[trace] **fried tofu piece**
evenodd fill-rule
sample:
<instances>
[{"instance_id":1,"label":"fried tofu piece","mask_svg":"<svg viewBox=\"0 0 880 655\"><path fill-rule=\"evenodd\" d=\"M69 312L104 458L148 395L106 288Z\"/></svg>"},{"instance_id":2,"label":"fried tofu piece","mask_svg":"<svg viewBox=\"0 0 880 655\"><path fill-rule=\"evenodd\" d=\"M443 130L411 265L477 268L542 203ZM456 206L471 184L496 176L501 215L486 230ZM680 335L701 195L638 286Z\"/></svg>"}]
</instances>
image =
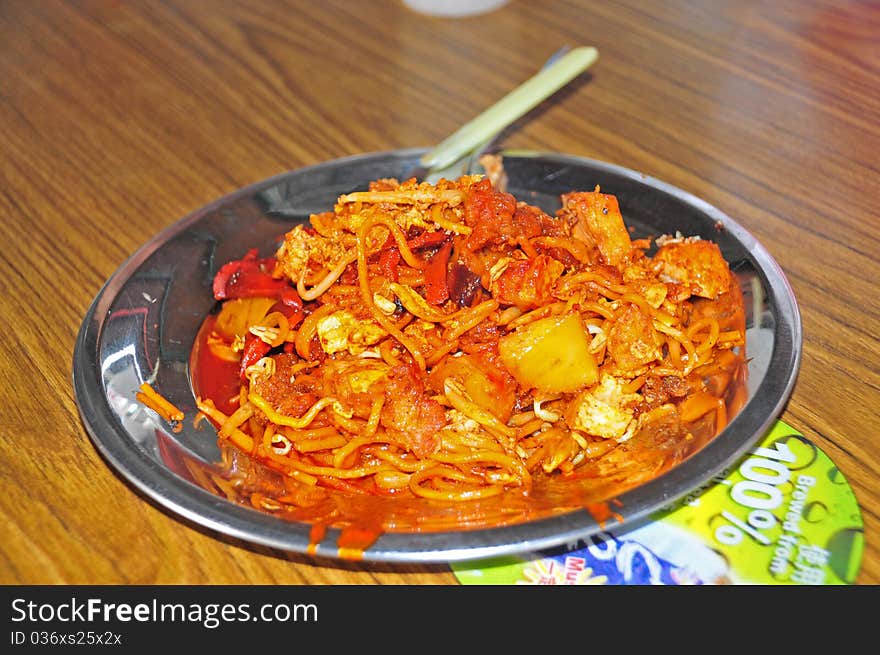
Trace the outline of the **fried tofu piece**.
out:
<instances>
[{"instance_id":1,"label":"fried tofu piece","mask_svg":"<svg viewBox=\"0 0 880 655\"><path fill-rule=\"evenodd\" d=\"M600 193L598 185L594 192L572 192L561 196L563 206L559 213L573 224L572 235L586 243L595 246L606 263L619 267L624 264L629 257L632 247L632 243L621 214L616 196Z\"/></svg>"},{"instance_id":2,"label":"fried tofu piece","mask_svg":"<svg viewBox=\"0 0 880 655\"><path fill-rule=\"evenodd\" d=\"M723 256L718 245L714 242L691 237L692 238L664 240L652 260L661 279L665 282L682 285L689 289L693 295L713 299L729 290L731 278L728 265Z\"/></svg>"},{"instance_id":3,"label":"fried tofu piece","mask_svg":"<svg viewBox=\"0 0 880 655\"><path fill-rule=\"evenodd\" d=\"M608 352L614 361L616 372L637 375L640 369L662 358L662 352L660 347L657 333L653 326L653 317L646 315L637 305L629 304L620 311L609 331L607 338L607 346Z\"/></svg>"}]
</instances>

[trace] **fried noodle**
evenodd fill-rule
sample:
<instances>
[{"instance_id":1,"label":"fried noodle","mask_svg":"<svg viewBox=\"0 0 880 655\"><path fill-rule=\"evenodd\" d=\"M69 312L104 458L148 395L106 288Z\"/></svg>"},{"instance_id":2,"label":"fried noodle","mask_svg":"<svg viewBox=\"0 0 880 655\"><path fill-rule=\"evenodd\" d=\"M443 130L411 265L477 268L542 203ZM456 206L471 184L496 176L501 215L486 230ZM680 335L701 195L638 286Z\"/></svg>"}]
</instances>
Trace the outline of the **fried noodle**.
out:
<instances>
[{"instance_id":1,"label":"fried noodle","mask_svg":"<svg viewBox=\"0 0 880 655\"><path fill-rule=\"evenodd\" d=\"M219 442L304 485L342 489L347 492L461 502L512 492L528 493L536 476L592 475L622 443L638 444L662 430L665 438L688 440L697 421L716 435L731 417L731 398L742 383L745 342L744 310L740 288L717 244L707 239L669 235L632 241L615 197L595 189L564 194L554 215L519 200L479 175L430 184L389 179L374 180L368 191L340 196L333 209L289 230L272 258L235 261L214 288L220 311L209 319L206 343L219 359L240 358L239 389L232 405L219 398L198 397L198 410L217 426Z\"/></svg>"}]
</instances>

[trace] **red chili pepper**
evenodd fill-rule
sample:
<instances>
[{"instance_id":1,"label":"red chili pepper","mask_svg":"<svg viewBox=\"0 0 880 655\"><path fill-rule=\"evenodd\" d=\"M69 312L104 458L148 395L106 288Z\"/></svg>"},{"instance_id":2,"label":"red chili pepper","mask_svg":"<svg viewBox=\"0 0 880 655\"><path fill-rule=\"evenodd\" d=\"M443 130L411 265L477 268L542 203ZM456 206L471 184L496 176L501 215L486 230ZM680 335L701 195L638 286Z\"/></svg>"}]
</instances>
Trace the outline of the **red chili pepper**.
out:
<instances>
[{"instance_id":1,"label":"red chili pepper","mask_svg":"<svg viewBox=\"0 0 880 655\"><path fill-rule=\"evenodd\" d=\"M305 313L300 309L295 309L283 304L276 309L284 314L288 321L289 327L292 329L300 323L305 318Z\"/></svg>"},{"instance_id":2,"label":"red chili pepper","mask_svg":"<svg viewBox=\"0 0 880 655\"><path fill-rule=\"evenodd\" d=\"M254 364L267 354L272 347L261 339L250 333L245 334L245 344L242 355L240 370L240 378L244 380L246 376L245 372L247 368Z\"/></svg>"},{"instance_id":3,"label":"red chili pepper","mask_svg":"<svg viewBox=\"0 0 880 655\"><path fill-rule=\"evenodd\" d=\"M398 282L398 272L397 267L401 258L398 248L395 246L382 251L380 255L378 266L380 271L384 277L394 282Z\"/></svg>"},{"instance_id":4,"label":"red chili pepper","mask_svg":"<svg viewBox=\"0 0 880 655\"><path fill-rule=\"evenodd\" d=\"M303 307L303 303L296 290L288 286L279 293L279 299L282 304L288 310L284 312L292 326L299 322L303 317L303 312L301 311ZM299 314L299 318L294 323L293 319L296 314Z\"/></svg>"},{"instance_id":5,"label":"red chili pepper","mask_svg":"<svg viewBox=\"0 0 880 655\"><path fill-rule=\"evenodd\" d=\"M424 271L426 299L429 304L434 305L440 305L449 299L449 290L447 284L447 268L453 245L451 241L447 241L434 255L429 261Z\"/></svg>"},{"instance_id":6,"label":"red chili pepper","mask_svg":"<svg viewBox=\"0 0 880 655\"><path fill-rule=\"evenodd\" d=\"M438 230L433 232L425 231L411 239L407 240L407 244L411 250L431 247L439 245L451 237L443 230Z\"/></svg>"},{"instance_id":7,"label":"red chili pepper","mask_svg":"<svg viewBox=\"0 0 880 655\"><path fill-rule=\"evenodd\" d=\"M220 300L254 297L277 297L284 303L298 309L302 307L301 299L287 280L274 278L271 273L275 265L275 258L257 258L257 249L251 249L242 259L230 262L222 266L215 276L213 282L213 291L215 299Z\"/></svg>"}]
</instances>

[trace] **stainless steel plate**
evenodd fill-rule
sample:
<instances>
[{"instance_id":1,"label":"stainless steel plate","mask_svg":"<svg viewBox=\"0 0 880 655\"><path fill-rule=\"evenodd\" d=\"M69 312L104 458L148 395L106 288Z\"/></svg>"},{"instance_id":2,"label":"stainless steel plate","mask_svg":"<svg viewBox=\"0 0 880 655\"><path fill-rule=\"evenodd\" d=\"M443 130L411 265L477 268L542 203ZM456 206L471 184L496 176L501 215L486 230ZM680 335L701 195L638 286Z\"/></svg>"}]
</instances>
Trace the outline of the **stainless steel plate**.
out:
<instances>
[{"instance_id":1,"label":"stainless steel plate","mask_svg":"<svg viewBox=\"0 0 880 655\"><path fill-rule=\"evenodd\" d=\"M85 316L74 350L73 383L83 422L97 449L126 480L156 502L184 518L216 532L265 546L302 553L309 552L310 525L288 521L229 501L198 486L191 462L212 466L219 454L214 437L186 421L178 433L134 398L140 384L146 380L190 417L196 413L189 369L190 352L200 324L214 306L210 283L219 266L256 246L264 257L272 254L277 238L311 213L329 210L339 194L365 188L370 179L402 176L424 151L412 149L350 157L292 171L237 191L185 217L142 246L104 285ZM802 334L798 306L785 276L768 252L732 218L688 193L634 171L601 162L560 154L506 151L504 161L512 194L553 213L563 192L601 187L604 192L617 195L625 221L640 235L680 232L715 240L740 280L747 302L748 401L723 432L697 453L653 480L619 496L626 523L634 523L704 483L740 458L768 429L781 412L791 392L800 364ZM604 528L584 509L545 519L498 528L421 533L386 533L362 553L364 561L425 562L449 561L538 550L582 539ZM339 557L332 528L314 551L318 556Z\"/></svg>"}]
</instances>

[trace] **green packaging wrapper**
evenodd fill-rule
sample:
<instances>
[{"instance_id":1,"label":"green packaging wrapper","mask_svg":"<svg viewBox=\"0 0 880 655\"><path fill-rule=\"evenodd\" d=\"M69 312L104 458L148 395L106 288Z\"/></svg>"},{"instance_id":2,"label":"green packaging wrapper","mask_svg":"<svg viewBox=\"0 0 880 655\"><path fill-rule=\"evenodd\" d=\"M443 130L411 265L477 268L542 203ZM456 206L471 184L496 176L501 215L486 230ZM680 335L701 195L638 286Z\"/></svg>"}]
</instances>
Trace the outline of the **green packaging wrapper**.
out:
<instances>
[{"instance_id":1,"label":"green packaging wrapper","mask_svg":"<svg viewBox=\"0 0 880 655\"><path fill-rule=\"evenodd\" d=\"M457 563L451 566L461 584L499 585L516 584L738 584L836 585L855 583L863 551L863 526L858 502L843 475L822 450L793 428L779 420L759 444L735 465L690 494L634 525L621 524L577 543L546 551Z\"/></svg>"}]
</instances>

